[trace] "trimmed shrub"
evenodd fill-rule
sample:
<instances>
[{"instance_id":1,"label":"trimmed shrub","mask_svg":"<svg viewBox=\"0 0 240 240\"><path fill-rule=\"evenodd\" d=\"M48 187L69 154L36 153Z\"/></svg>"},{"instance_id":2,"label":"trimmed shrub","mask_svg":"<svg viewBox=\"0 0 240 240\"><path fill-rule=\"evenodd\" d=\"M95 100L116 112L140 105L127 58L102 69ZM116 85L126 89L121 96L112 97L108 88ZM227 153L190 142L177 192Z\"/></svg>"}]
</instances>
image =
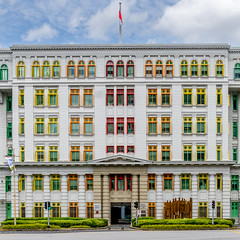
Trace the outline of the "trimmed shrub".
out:
<instances>
[{"instance_id":1,"label":"trimmed shrub","mask_svg":"<svg viewBox=\"0 0 240 240\"><path fill-rule=\"evenodd\" d=\"M92 227L85 225L84 225L77 225L69 227L71 228L75 228L88 229Z\"/></svg>"},{"instance_id":2,"label":"trimmed shrub","mask_svg":"<svg viewBox=\"0 0 240 240\"><path fill-rule=\"evenodd\" d=\"M20 225L5 225L1 228L4 229L12 230L19 229L45 229L47 228L47 224L22 224Z\"/></svg>"},{"instance_id":3,"label":"trimmed shrub","mask_svg":"<svg viewBox=\"0 0 240 240\"><path fill-rule=\"evenodd\" d=\"M227 225L190 225L192 224L184 225L177 225L174 224L170 225L145 225L141 226L141 229L147 229L164 230L196 230L205 229L218 229L229 228L229 226Z\"/></svg>"}]
</instances>

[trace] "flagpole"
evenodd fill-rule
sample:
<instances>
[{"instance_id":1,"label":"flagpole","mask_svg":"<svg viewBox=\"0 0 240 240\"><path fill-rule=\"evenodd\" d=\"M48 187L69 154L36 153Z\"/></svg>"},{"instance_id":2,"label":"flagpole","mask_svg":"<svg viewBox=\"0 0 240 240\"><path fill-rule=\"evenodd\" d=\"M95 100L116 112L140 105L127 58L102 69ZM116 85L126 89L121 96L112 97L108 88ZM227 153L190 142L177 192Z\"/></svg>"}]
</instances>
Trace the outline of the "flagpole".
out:
<instances>
[{"instance_id":1,"label":"flagpole","mask_svg":"<svg viewBox=\"0 0 240 240\"><path fill-rule=\"evenodd\" d=\"M119 20L119 44L122 44L122 25ZM119 10L121 14L121 1L119 4Z\"/></svg>"},{"instance_id":2,"label":"flagpole","mask_svg":"<svg viewBox=\"0 0 240 240\"><path fill-rule=\"evenodd\" d=\"M13 173L14 181L14 225L16 225L16 189L15 174L15 165L14 167ZM15 156L14 147L12 153L13 157L12 155L13 159L13 165L15 162Z\"/></svg>"}]
</instances>

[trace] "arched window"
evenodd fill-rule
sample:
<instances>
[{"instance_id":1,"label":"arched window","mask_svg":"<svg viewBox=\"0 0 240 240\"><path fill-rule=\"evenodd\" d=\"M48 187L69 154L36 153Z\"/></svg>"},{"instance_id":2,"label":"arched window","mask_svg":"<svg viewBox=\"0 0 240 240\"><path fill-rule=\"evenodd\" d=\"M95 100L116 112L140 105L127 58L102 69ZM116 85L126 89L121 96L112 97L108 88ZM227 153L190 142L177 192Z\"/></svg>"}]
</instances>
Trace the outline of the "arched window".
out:
<instances>
[{"instance_id":1,"label":"arched window","mask_svg":"<svg viewBox=\"0 0 240 240\"><path fill-rule=\"evenodd\" d=\"M17 77L25 77L25 63L23 61L19 61L21 62L18 62L17 69Z\"/></svg>"},{"instance_id":2,"label":"arched window","mask_svg":"<svg viewBox=\"0 0 240 240\"><path fill-rule=\"evenodd\" d=\"M208 62L205 60L204 59L201 63L201 76L208 76Z\"/></svg>"},{"instance_id":3,"label":"arched window","mask_svg":"<svg viewBox=\"0 0 240 240\"><path fill-rule=\"evenodd\" d=\"M60 77L60 63L58 61L54 61L52 68L52 76L55 77Z\"/></svg>"},{"instance_id":4,"label":"arched window","mask_svg":"<svg viewBox=\"0 0 240 240\"><path fill-rule=\"evenodd\" d=\"M166 77L172 77L173 75L173 64L171 60L168 60L166 63Z\"/></svg>"},{"instance_id":5,"label":"arched window","mask_svg":"<svg viewBox=\"0 0 240 240\"><path fill-rule=\"evenodd\" d=\"M134 62L130 60L127 62L127 77L134 77L135 72L134 69Z\"/></svg>"},{"instance_id":6,"label":"arched window","mask_svg":"<svg viewBox=\"0 0 240 240\"><path fill-rule=\"evenodd\" d=\"M108 61L106 65L106 77L113 77L114 75L114 63L112 61Z\"/></svg>"},{"instance_id":7,"label":"arched window","mask_svg":"<svg viewBox=\"0 0 240 240\"><path fill-rule=\"evenodd\" d=\"M69 61L67 67L67 77L74 77L75 75L75 65L74 61Z\"/></svg>"},{"instance_id":8,"label":"arched window","mask_svg":"<svg viewBox=\"0 0 240 240\"><path fill-rule=\"evenodd\" d=\"M95 77L96 72L95 69L95 62L93 61L89 61L88 66L88 77Z\"/></svg>"},{"instance_id":9,"label":"arched window","mask_svg":"<svg viewBox=\"0 0 240 240\"><path fill-rule=\"evenodd\" d=\"M234 79L240 79L240 63L236 63L234 67Z\"/></svg>"},{"instance_id":10,"label":"arched window","mask_svg":"<svg viewBox=\"0 0 240 240\"><path fill-rule=\"evenodd\" d=\"M83 61L79 61L78 66L78 77L85 77L85 62Z\"/></svg>"},{"instance_id":11,"label":"arched window","mask_svg":"<svg viewBox=\"0 0 240 240\"><path fill-rule=\"evenodd\" d=\"M124 65L123 60L122 62L121 60L117 62L117 77L123 77L124 75Z\"/></svg>"},{"instance_id":12,"label":"arched window","mask_svg":"<svg viewBox=\"0 0 240 240\"><path fill-rule=\"evenodd\" d=\"M0 80L8 80L8 68L6 64L3 64L0 69Z\"/></svg>"},{"instance_id":13,"label":"arched window","mask_svg":"<svg viewBox=\"0 0 240 240\"><path fill-rule=\"evenodd\" d=\"M181 69L180 72L181 70L180 75L183 76L188 76L188 64L186 60L184 60L181 62L180 69Z\"/></svg>"},{"instance_id":14,"label":"arched window","mask_svg":"<svg viewBox=\"0 0 240 240\"><path fill-rule=\"evenodd\" d=\"M42 77L50 77L50 65L48 61L44 61L42 67Z\"/></svg>"},{"instance_id":15,"label":"arched window","mask_svg":"<svg viewBox=\"0 0 240 240\"><path fill-rule=\"evenodd\" d=\"M153 66L152 61L148 60L147 62L146 60L145 67L145 76L148 77L152 77L153 75L153 70L152 72Z\"/></svg>"},{"instance_id":16,"label":"arched window","mask_svg":"<svg viewBox=\"0 0 240 240\"><path fill-rule=\"evenodd\" d=\"M38 61L34 61L32 65L32 76L33 78L40 77L40 65Z\"/></svg>"},{"instance_id":17,"label":"arched window","mask_svg":"<svg viewBox=\"0 0 240 240\"><path fill-rule=\"evenodd\" d=\"M191 63L191 76L198 76L198 62L195 60L194 59Z\"/></svg>"},{"instance_id":18,"label":"arched window","mask_svg":"<svg viewBox=\"0 0 240 240\"><path fill-rule=\"evenodd\" d=\"M220 60L219 59L216 63L216 76L218 77L222 77L224 74L224 66L222 61Z\"/></svg>"},{"instance_id":19,"label":"arched window","mask_svg":"<svg viewBox=\"0 0 240 240\"><path fill-rule=\"evenodd\" d=\"M158 60L156 63L155 74L156 77L163 77L163 66L162 61Z\"/></svg>"}]
</instances>

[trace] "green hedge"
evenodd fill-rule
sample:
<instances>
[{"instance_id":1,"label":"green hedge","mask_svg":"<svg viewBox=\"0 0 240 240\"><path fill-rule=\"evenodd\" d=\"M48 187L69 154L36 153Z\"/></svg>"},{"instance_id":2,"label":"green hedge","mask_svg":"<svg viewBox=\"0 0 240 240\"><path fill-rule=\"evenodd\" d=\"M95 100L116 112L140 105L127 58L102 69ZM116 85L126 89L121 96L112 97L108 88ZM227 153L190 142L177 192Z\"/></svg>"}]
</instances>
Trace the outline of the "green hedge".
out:
<instances>
[{"instance_id":1,"label":"green hedge","mask_svg":"<svg viewBox=\"0 0 240 240\"><path fill-rule=\"evenodd\" d=\"M4 229L12 230L17 229L45 229L47 228L47 224L22 224L20 225L5 225L1 228Z\"/></svg>"},{"instance_id":2,"label":"green hedge","mask_svg":"<svg viewBox=\"0 0 240 240\"><path fill-rule=\"evenodd\" d=\"M148 229L165 230L192 230L209 229L218 229L229 228L229 226L227 225L190 225L192 224L185 225L181 225L174 224L170 225L145 225L141 226L141 229Z\"/></svg>"},{"instance_id":3,"label":"green hedge","mask_svg":"<svg viewBox=\"0 0 240 240\"><path fill-rule=\"evenodd\" d=\"M84 225L77 225L69 227L71 228L75 228L88 229L92 227L85 225Z\"/></svg>"}]
</instances>

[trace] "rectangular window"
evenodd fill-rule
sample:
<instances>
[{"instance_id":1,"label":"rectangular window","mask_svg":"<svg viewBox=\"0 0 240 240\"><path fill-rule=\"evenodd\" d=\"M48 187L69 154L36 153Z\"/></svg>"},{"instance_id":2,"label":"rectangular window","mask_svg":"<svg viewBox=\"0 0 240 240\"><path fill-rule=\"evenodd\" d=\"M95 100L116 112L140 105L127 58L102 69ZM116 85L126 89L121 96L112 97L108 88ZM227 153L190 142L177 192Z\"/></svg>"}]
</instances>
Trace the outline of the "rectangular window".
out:
<instances>
[{"instance_id":1,"label":"rectangular window","mask_svg":"<svg viewBox=\"0 0 240 240\"><path fill-rule=\"evenodd\" d=\"M70 106L79 106L80 104L79 90L77 89L71 89L70 92Z\"/></svg>"},{"instance_id":2,"label":"rectangular window","mask_svg":"<svg viewBox=\"0 0 240 240\"><path fill-rule=\"evenodd\" d=\"M198 178L199 184L199 190L208 190L208 174L199 174L199 180Z\"/></svg>"},{"instance_id":3,"label":"rectangular window","mask_svg":"<svg viewBox=\"0 0 240 240\"><path fill-rule=\"evenodd\" d=\"M25 175L20 175L19 178L19 191L25 191Z\"/></svg>"},{"instance_id":4,"label":"rectangular window","mask_svg":"<svg viewBox=\"0 0 240 240\"><path fill-rule=\"evenodd\" d=\"M113 106L114 104L114 89L107 89L106 100L106 105L109 106Z\"/></svg>"},{"instance_id":5,"label":"rectangular window","mask_svg":"<svg viewBox=\"0 0 240 240\"><path fill-rule=\"evenodd\" d=\"M71 118L70 123L70 134L80 134L80 129L79 125L80 123L79 118Z\"/></svg>"},{"instance_id":6,"label":"rectangular window","mask_svg":"<svg viewBox=\"0 0 240 240\"><path fill-rule=\"evenodd\" d=\"M59 202L53 202L52 204L51 202L52 209L51 213L51 217L56 217L57 218L61 217L61 203Z\"/></svg>"},{"instance_id":7,"label":"rectangular window","mask_svg":"<svg viewBox=\"0 0 240 240\"><path fill-rule=\"evenodd\" d=\"M171 146L161 146L161 160L164 161L170 161L171 159Z\"/></svg>"},{"instance_id":8,"label":"rectangular window","mask_svg":"<svg viewBox=\"0 0 240 240\"><path fill-rule=\"evenodd\" d=\"M86 177L86 190L91 190L92 192L93 188L93 175L91 174L87 174Z\"/></svg>"},{"instance_id":9,"label":"rectangular window","mask_svg":"<svg viewBox=\"0 0 240 240\"><path fill-rule=\"evenodd\" d=\"M238 123L237 122L233 122L233 138L237 138L238 136Z\"/></svg>"},{"instance_id":10,"label":"rectangular window","mask_svg":"<svg viewBox=\"0 0 240 240\"><path fill-rule=\"evenodd\" d=\"M117 118L117 134L124 134L124 118Z\"/></svg>"},{"instance_id":11,"label":"rectangular window","mask_svg":"<svg viewBox=\"0 0 240 240\"><path fill-rule=\"evenodd\" d=\"M155 161L157 161L157 146L148 146L148 160Z\"/></svg>"},{"instance_id":12,"label":"rectangular window","mask_svg":"<svg viewBox=\"0 0 240 240\"><path fill-rule=\"evenodd\" d=\"M233 160L236 164L238 161L238 159L237 148L233 148Z\"/></svg>"},{"instance_id":13,"label":"rectangular window","mask_svg":"<svg viewBox=\"0 0 240 240\"><path fill-rule=\"evenodd\" d=\"M124 153L124 146L117 146L117 153Z\"/></svg>"},{"instance_id":14,"label":"rectangular window","mask_svg":"<svg viewBox=\"0 0 240 240\"><path fill-rule=\"evenodd\" d=\"M161 92L161 104L164 105L170 105L171 101L170 89L162 89Z\"/></svg>"},{"instance_id":15,"label":"rectangular window","mask_svg":"<svg viewBox=\"0 0 240 240\"><path fill-rule=\"evenodd\" d=\"M117 191L124 191L125 189L125 180L124 182L125 178L124 180L124 175L117 175Z\"/></svg>"},{"instance_id":16,"label":"rectangular window","mask_svg":"<svg viewBox=\"0 0 240 240\"><path fill-rule=\"evenodd\" d=\"M44 124L45 126L44 122L44 118L36 118L35 121L35 134L44 134Z\"/></svg>"},{"instance_id":17,"label":"rectangular window","mask_svg":"<svg viewBox=\"0 0 240 240\"><path fill-rule=\"evenodd\" d=\"M191 188L191 175L189 174L182 174L181 177L181 190L190 190Z\"/></svg>"},{"instance_id":18,"label":"rectangular window","mask_svg":"<svg viewBox=\"0 0 240 240\"><path fill-rule=\"evenodd\" d=\"M37 190L42 191L43 191L43 176L41 175L34 175L33 186L33 191L39 191Z\"/></svg>"},{"instance_id":19,"label":"rectangular window","mask_svg":"<svg viewBox=\"0 0 240 240\"><path fill-rule=\"evenodd\" d=\"M188 117L190 118L183 118L183 133L186 134L191 134L192 132L192 117Z\"/></svg>"},{"instance_id":20,"label":"rectangular window","mask_svg":"<svg viewBox=\"0 0 240 240\"><path fill-rule=\"evenodd\" d=\"M206 159L206 152L205 145L197 145L196 148L197 154L196 152L197 156L197 161L205 161Z\"/></svg>"},{"instance_id":21,"label":"rectangular window","mask_svg":"<svg viewBox=\"0 0 240 240\"><path fill-rule=\"evenodd\" d=\"M134 103L134 89L127 89L127 105L132 105L133 107Z\"/></svg>"},{"instance_id":22,"label":"rectangular window","mask_svg":"<svg viewBox=\"0 0 240 240\"><path fill-rule=\"evenodd\" d=\"M198 209L198 217L201 218L207 218L208 216L208 203L206 202L199 202Z\"/></svg>"},{"instance_id":23,"label":"rectangular window","mask_svg":"<svg viewBox=\"0 0 240 240\"><path fill-rule=\"evenodd\" d=\"M199 117L195 120L197 120L197 134L201 134L206 133L206 118L204 117L200 117L199 119Z\"/></svg>"},{"instance_id":24,"label":"rectangular window","mask_svg":"<svg viewBox=\"0 0 240 240\"><path fill-rule=\"evenodd\" d=\"M94 211L93 202L87 202L86 205L86 218L94 218Z\"/></svg>"},{"instance_id":25,"label":"rectangular window","mask_svg":"<svg viewBox=\"0 0 240 240\"><path fill-rule=\"evenodd\" d=\"M8 123L7 126L7 136L8 140L10 138L12 138L12 123Z\"/></svg>"},{"instance_id":26,"label":"rectangular window","mask_svg":"<svg viewBox=\"0 0 240 240\"><path fill-rule=\"evenodd\" d=\"M44 90L35 90L35 106L44 106Z\"/></svg>"},{"instance_id":27,"label":"rectangular window","mask_svg":"<svg viewBox=\"0 0 240 240\"><path fill-rule=\"evenodd\" d=\"M117 105L119 106L123 106L124 104L124 90L122 89L117 89Z\"/></svg>"},{"instance_id":28,"label":"rectangular window","mask_svg":"<svg viewBox=\"0 0 240 240\"><path fill-rule=\"evenodd\" d=\"M84 134L88 134L89 135L93 134L93 118L84 118Z\"/></svg>"},{"instance_id":29,"label":"rectangular window","mask_svg":"<svg viewBox=\"0 0 240 240\"><path fill-rule=\"evenodd\" d=\"M71 146L70 159L70 161L75 162L79 162L80 160L80 146Z\"/></svg>"},{"instance_id":30,"label":"rectangular window","mask_svg":"<svg viewBox=\"0 0 240 240\"><path fill-rule=\"evenodd\" d=\"M186 105L192 105L192 89L183 89L183 104Z\"/></svg>"},{"instance_id":31,"label":"rectangular window","mask_svg":"<svg viewBox=\"0 0 240 240\"><path fill-rule=\"evenodd\" d=\"M231 178L231 190L234 190L239 191L239 175L232 175Z\"/></svg>"},{"instance_id":32,"label":"rectangular window","mask_svg":"<svg viewBox=\"0 0 240 240\"><path fill-rule=\"evenodd\" d=\"M134 118L127 118L127 133L130 134L134 134L135 133L134 130Z\"/></svg>"},{"instance_id":33,"label":"rectangular window","mask_svg":"<svg viewBox=\"0 0 240 240\"><path fill-rule=\"evenodd\" d=\"M58 90L56 89L52 89L48 91L48 105L51 106L58 106Z\"/></svg>"},{"instance_id":34,"label":"rectangular window","mask_svg":"<svg viewBox=\"0 0 240 240\"><path fill-rule=\"evenodd\" d=\"M24 106L24 90L22 89L20 90L19 91L19 106Z\"/></svg>"},{"instance_id":35,"label":"rectangular window","mask_svg":"<svg viewBox=\"0 0 240 240\"><path fill-rule=\"evenodd\" d=\"M78 190L78 176L76 175L71 174L73 175L69 175L68 182L68 191L77 190Z\"/></svg>"},{"instance_id":36,"label":"rectangular window","mask_svg":"<svg viewBox=\"0 0 240 240\"><path fill-rule=\"evenodd\" d=\"M11 112L12 110L12 96L8 96L7 99L6 103L7 111L7 112Z\"/></svg>"},{"instance_id":37,"label":"rectangular window","mask_svg":"<svg viewBox=\"0 0 240 240\"><path fill-rule=\"evenodd\" d=\"M49 118L48 127L48 134L53 135L54 135L58 134L58 118Z\"/></svg>"},{"instance_id":38,"label":"rectangular window","mask_svg":"<svg viewBox=\"0 0 240 240\"><path fill-rule=\"evenodd\" d=\"M149 202L148 205L148 215L149 217L153 217L156 218L156 203L152 202Z\"/></svg>"},{"instance_id":39,"label":"rectangular window","mask_svg":"<svg viewBox=\"0 0 240 240\"><path fill-rule=\"evenodd\" d=\"M222 105L222 89L217 89L217 95L216 104L218 105Z\"/></svg>"},{"instance_id":40,"label":"rectangular window","mask_svg":"<svg viewBox=\"0 0 240 240\"><path fill-rule=\"evenodd\" d=\"M217 202L216 211L216 217L218 218L222 218L222 211L221 202Z\"/></svg>"},{"instance_id":41,"label":"rectangular window","mask_svg":"<svg viewBox=\"0 0 240 240\"><path fill-rule=\"evenodd\" d=\"M61 184L60 175L51 175L51 185L50 187L51 191L60 191L61 189Z\"/></svg>"},{"instance_id":42,"label":"rectangular window","mask_svg":"<svg viewBox=\"0 0 240 240\"><path fill-rule=\"evenodd\" d=\"M52 162L57 162L58 160L58 146L49 146L49 161Z\"/></svg>"},{"instance_id":43,"label":"rectangular window","mask_svg":"<svg viewBox=\"0 0 240 240\"><path fill-rule=\"evenodd\" d=\"M217 145L217 161L221 161L221 145Z\"/></svg>"},{"instance_id":44,"label":"rectangular window","mask_svg":"<svg viewBox=\"0 0 240 240\"><path fill-rule=\"evenodd\" d=\"M36 146L35 157L35 161L38 162L44 162L45 160L45 147L43 146Z\"/></svg>"},{"instance_id":45,"label":"rectangular window","mask_svg":"<svg viewBox=\"0 0 240 240\"><path fill-rule=\"evenodd\" d=\"M114 146L107 146L106 151L108 153L114 153Z\"/></svg>"},{"instance_id":46,"label":"rectangular window","mask_svg":"<svg viewBox=\"0 0 240 240\"><path fill-rule=\"evenodd\" d=\"M156 106L157 104L157 89L148 89L148 105L152 106Z\"/></svg>"},{"instance_id":47,"label":"rectangular window","mask_svg":"<svg viewBox=\"0 0 240 240\"><path fill-rule=\"evenodd\" d=\"M107 122L106 131L107 129L106 133L109 134L114 134L114 118L107 118Z\"/></svg>"},{"instance_id":48,"label":"rectangular window","mask_svg":"<svg viewBox=\"0 0 240 240\"><path fill-rule=\"evenodd\" d=\"M115 175L110 175L110 191L114 191L115 189Z\"/></svg>"},{"instance_id":49,"label":"rectangular window","mask_svg":"<svg viewBox=\"0 0 240 240\"><path fill-rule=\"evenodd\" d=\"M148 190L156 190L156 175L154 174L149 174L148 177Z\"/></svg>"},{"instance_id":50,"label":"rectangular window","mask_svg":"<svg viewBox=\"0 0 240 240\"><path fill-rule=\"evenodd\" d=\"M93 90L91 89L84 89L84 97L83 95L84 99L84 106L93 106Z\"/></svg>"},{"instance_id":51,"label":"rectangular window","mask_svg":"<svg viewBox=\"0 0 240 240\"><path fill-rule=\"evenodd\" d=\"M162 134L170 134L171 132L171 118L169 117L162 117L161 120L161 130Z\"/></svg>"},{"instance_id":52,"label":"rectangular window","mask_svg":"<svg viewBox=\"0 0 240 240\"><path fill-rule=\"evenodd\" d=\"M11 192L11 176L6 176L6 179L5 182L6 180L5 185L6 192Z\"/></svg>"},{"instance_id":53,"label":"rectangular window","mask_svg":"<svg viewBox=\"0 0 240 240\"><path fill-rule=\"evenodd\" d=\"M78 202L69 202L69 217L78 218Z\"/></svg>"},{"instance_id":54,"label":"rectangular window","mask_svg":"<svg viewBox=\"0 0 240 240\"><path fill-rule=\"evenodd\" d=\"M132 180L131 175L127 175L127 189L125 189L131 191L132 189Z\"/></svg>"},{"instance_id":55,"label":"rectangular window","mask_svg":"<svg viewBox=\"0 0 240 240\"><path fill-rule=\"evenodd\" d=\"M206 89L197 89L197 105L206 105Z\"/></svg>"},{"instance_id":56,"label":"rectangular window","mask_svg":"<svg viewBox=\"0 0 240 240\"><path fill-rule=\"evenodd\" d=\"M155 117L149 117L148 120L148 134L157 134L157 118Z\"/></svg>"},{"instance_id":57,"label":"rectangular window","mask_svg":"<svg viewBox=\"0 0 240 240\"><path fill-rule=\"evenodd\" d=\"M25 218L26 216L26 210L25 203L21 202L20 205L20 218Z\"/></svg>"},{"instance_id":58,"label":"rectangular window","mask_svg":"<svg viewBox=\"0 0 240 240\"><path fill-rule=\"evenodd\" d=\"M221 134L222 132L222 128L221 124L222 126L221 121L221 117L217 117L217 130L216 128L217 134Z\"/></svg>"},{"instance_id":59,"label":"rectangular window","mask_svg":"<svg viewBox=\"0 0 240 240\"><path fill-rule=\"evenodd\" d=\"M43 216L43 203L36 203L35 201L34 206L34 216L32 217L37 218L42 218Z\"/></svg>"},{"instance_id":60,"label":"rectangular window","mask_svg":"<svg viewBox=\"0 0 240 240\"><path fill-rule=\"evenodd\" d=\"M12 148L8 148L8 153L7 154L8 156L12 156Z\"/></svg>"},{"instance_id":61,"label":"rectangular window","mask_svg":"<svg viewBox=\"0 0 240 240\"><path fill-rule=\"evenodd\" d=\"M24 135L25 133L25 129L24 118L20 118L19 129L19 133L20 135Z\"/></svg>"},{"instance_id":62,"label":"rectangular window","mask_svg":"<svg viewBox=\"0 0 240 240\"><path fill-rule=\"evenodd\" d=\"M218 190L222 190L222 174L217 174L216 177L217 177L216 182L216 189Z\"/></svg>"},{"instance_id":63,"label":"rectangular window","mask_svg":"<svg viewBox=\"0 0 240 240\"><path fill-rule=\"evenodd\" d=\"M238 96L237 95L233 95L233 110L236 111L238 110Z\"/></svg>"},{"instance_id":64,"label":"rectangular window","mask_svg":"<svg viewBox=\"0 0 240 240\"><path fill-rule=\"evenodd\" d=\"M192 145L184 145L183 148L183 160L186 161L192 161Z\"/></svg>"},{"instance_id":65,"label":"rectangular window","mask_svg":"<svg viewBox=\"0 0 240 240\"><path fill-rule=\"evenodd\" d=\"M234 218L238 218L239 214L239 203L237 202L231 202L231 217Z\"/></svg>"},{"instance_id":66,"label":"rectangular window","mask_svg":"<svg viewBox=\"0 0 240 240\"><path fill-rule=\"evenodd\" d=\"M127 146L127 153L134 153L135 151L135 147L133 146Z\"/></svg>"},{"instance_id":67,"label":"rectangular window","mask_svg":"<svg viewBox=\"0 0 240 240\"><path fill-rule=\"evenodd\" d=\"M173 190L173 175L171 174L164 174L163 179L164 185L163 187L165 187L162 189L167 190Z\"/></svg>"},{"instance_id":68,"label":"rectangular window","mask_svg":"<svg viewBox=\"0 0 240 240\"><path fill-rule=\"evenodd\" d=\"M93 159L93 147L91 146L84 146L84 161L94 160Z\"/></svg>"},{"instance_id":69,"label":"rectangular window","mask_svg":"<svg viewBox=\"0 0 240 240\"><path fill-rule=\"evenodd\" d=\"M20 149L20 162L24 162L25 160L25 146L21 146Z\"/></svg>"}]
</instances>

